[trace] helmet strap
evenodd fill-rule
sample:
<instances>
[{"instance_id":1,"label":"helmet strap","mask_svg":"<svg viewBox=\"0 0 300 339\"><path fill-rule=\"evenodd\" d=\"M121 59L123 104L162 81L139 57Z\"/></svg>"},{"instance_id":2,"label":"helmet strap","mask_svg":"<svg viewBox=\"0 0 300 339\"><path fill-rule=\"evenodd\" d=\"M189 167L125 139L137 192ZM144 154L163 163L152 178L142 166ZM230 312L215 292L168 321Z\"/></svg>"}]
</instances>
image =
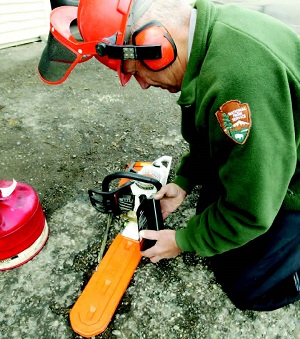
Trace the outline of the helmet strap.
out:
<instances>
[{"instance_id":1,"label":"helmet strap","mask_svg":"<svg viewBox=\"0 0 300 339\"><path fill-rule=\"evenodd\" d=\"M132 45L117 45L109 43L102 41L96 45L96 50L98 54L102 57L106 56L110 59L127 60L154 60L162 58L161 45L138 46ZM110 38L106 40L110 40Z\"/></svg>"}]
</instances>

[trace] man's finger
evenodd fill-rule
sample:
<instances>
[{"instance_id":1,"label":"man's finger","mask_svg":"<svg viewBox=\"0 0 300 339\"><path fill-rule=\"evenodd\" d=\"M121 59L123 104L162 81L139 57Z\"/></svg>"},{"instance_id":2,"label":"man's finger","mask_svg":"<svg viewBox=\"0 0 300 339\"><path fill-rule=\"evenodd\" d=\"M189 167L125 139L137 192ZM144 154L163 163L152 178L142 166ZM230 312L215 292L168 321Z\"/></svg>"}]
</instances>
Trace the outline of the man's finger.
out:
<instances>
[{"instance_id":1,"label":"man's finger","mask_svg":"<svg viewBox=\"0 0 300 339\"><path fill-rule=\"evenodd\" d=\"M143 256L148 258L153 262L152 258L153 259L155 260L156 256L156 252L155 249L152 248L155 246L153 246L149 248L144 251L142 251L140 252L142 256Z\"/></svg>"},{"instance_id":2,"label":"man's finger","mask_svg":"<svg viewBox=\"0 0 300 339\"><path fill-rule=\"evenodd\" d=\"M158 231L148 230L141 230L139 234L141 238L146 239L154 240L158 240Z\"/></svg>"},{"instance_id":3,"label":"man's finger","mask_svg":"<svg viewBox=\"0 0 300 339\"><path fill-rule=\"evenodd\" d=\"M150 260L152 263L156 263L160 261L162 259L158 256L154 256L150 258Z\"/></svg>"}]
</instances>

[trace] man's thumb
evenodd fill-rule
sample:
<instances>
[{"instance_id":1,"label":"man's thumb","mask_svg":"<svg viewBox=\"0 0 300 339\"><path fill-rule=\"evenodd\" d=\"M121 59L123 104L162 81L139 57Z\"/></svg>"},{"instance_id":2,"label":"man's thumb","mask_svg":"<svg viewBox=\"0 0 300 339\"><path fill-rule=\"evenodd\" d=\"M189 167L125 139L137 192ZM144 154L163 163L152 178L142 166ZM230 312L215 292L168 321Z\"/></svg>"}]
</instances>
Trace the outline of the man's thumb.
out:
<instances>
[{"instance_id":1,"label":"man's thumb","mask_svg":"<svg viewBox=\"0 0 300 339\"><path fill-rule=\"evenodd\" d=\"M167 190L165 187L167 186L163 186L160 190L155 193L153 197L154 197L155 200L159 200L163 198L166 194Z\"/></svg>"}]
</instances>

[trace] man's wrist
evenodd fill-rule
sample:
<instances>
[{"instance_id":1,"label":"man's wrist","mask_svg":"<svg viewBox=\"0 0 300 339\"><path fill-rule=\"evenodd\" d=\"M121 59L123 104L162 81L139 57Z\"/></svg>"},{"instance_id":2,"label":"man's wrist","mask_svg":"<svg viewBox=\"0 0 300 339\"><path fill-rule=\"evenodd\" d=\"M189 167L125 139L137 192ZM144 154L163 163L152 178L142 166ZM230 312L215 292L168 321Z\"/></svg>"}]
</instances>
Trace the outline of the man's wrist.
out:
<instances>
[{"instance_id":1,"label":"man's wrist","mask_svg":"<svg viewBox=\"0 0 300 339\"><path fill-rule=\"evenodd\" d=\"M180 229L176 231L175 238L176 243L179 249L184 252L193 252L194 250L187 238L187 233L186 229Z\"/></svg>"}]
</instances>

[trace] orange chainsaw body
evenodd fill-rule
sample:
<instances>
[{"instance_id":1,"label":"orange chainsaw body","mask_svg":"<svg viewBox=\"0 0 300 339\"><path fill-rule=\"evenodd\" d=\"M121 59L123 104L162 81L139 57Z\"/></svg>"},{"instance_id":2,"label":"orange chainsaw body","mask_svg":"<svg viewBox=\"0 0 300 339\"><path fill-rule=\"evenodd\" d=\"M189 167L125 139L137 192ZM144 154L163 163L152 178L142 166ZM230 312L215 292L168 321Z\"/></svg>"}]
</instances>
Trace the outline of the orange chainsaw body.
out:
<instances>
[{"instance_id":1,"label":"orange chainsaw body","mask_svg":"<svg viewBox=\"0 0 300 339\"><path fill-rule=\"evenodd\" d=\"M89 338L102 333L106 329L114 314L123 295L126 290L135 271L141 259L140 248L140 241L130 237L124 230L123 234L118 234L108 249L106 253L81 294L74 305L70 312L70 322L74 331L84 337ZM125 171L133 170L138 172L145 166L150 166L154 163L148 162L132 162L126 167ZM169 173L171 162L171 157L166 156L159 159L167 158L168 168L165 168L165 173ZM138 230L137 220L135 218L127 224L127 228L130 223ZM118 186L124 185L129 179L123 178L119 181ZM166 174L164 183L166 182L167 176Z\"/></svg>"}]
</instances>

